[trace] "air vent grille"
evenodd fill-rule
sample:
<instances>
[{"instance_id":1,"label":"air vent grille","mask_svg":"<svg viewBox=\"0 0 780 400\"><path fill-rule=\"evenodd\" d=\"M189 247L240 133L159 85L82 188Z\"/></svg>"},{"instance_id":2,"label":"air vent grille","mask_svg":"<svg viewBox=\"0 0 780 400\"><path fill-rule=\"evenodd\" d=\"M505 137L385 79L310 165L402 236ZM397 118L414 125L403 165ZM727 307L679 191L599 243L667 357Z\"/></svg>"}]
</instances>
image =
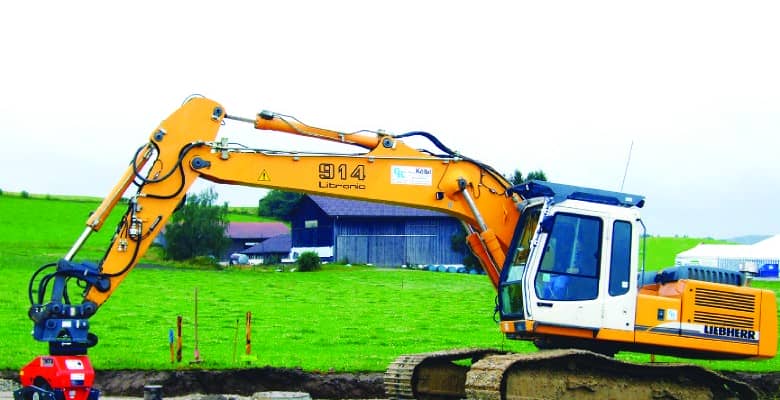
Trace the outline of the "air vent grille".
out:
<instances>
[{"instance_id":1,"label":"air vent grille","mask_svg":"<svg viewBox=\"0 0 780 400\"><path fill-rule=\"evenodd\" d=\"M756 305L757 300L755 294L744 294L704 288L695 288L695 306L711 307L750 313L755 313Z\"/></svg>"},{"instance_id":2,"label":"air vent grille","mask_svg":"<svg viewBox=\"0 0 780 400\"><path fill-rule=\"evenodd\" d=\"M754 319L751 317L747 317L712 313L700 311L694 311L694 322L704 324L726 326L737 328L750 329L754 329Z\"/></svg>"}]
</instances>

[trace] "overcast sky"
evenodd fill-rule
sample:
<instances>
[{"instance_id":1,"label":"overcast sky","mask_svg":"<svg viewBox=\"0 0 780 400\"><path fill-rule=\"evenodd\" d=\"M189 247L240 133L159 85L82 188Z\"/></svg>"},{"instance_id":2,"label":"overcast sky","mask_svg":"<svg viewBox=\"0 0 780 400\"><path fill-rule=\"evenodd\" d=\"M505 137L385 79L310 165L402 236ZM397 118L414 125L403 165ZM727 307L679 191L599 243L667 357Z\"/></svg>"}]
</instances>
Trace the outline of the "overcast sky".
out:
<instances>
[{"instance_id":1,"label":"overcast sky","mask_svg":"<svg viewBox=\"0 0 780 400\"><path fill-rule=\"evenodd\" d=\"M0 133L5 150L0 158L0 188L6 191L104 196L115 183L135 150L157 124L179 106L186 96L198 92L222 103L230 114L251 117L262 108L293 115L310 124L343 131L381 128L397 134L417 129L432 132L450 147L506 173L542 169L554 181L618 191L633 142L624 191L647 196L643 217L651 234L723 237L779 233L780 152L780 6L777 2L593 1L549 2L428 2L420 1L310 1L107 2L15 1L4 4L0 19L3 55L0 64ZM220 134L253 146L309 150L319 147L228 122ZM216 186L220 199L234 205L255 205L262 190Z\"/></svg>"}]
</instances>

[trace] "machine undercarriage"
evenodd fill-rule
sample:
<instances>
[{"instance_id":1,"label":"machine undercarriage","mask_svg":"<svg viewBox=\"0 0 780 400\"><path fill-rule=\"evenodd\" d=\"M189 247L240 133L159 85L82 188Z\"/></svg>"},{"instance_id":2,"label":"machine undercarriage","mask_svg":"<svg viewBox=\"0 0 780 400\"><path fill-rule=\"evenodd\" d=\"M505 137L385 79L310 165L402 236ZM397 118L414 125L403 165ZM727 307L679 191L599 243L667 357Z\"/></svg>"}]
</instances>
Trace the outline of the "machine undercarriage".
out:
<instances>
[{"instance_id":1,"label":"machine undercarriage","mask_svg":"<svg viewBox=\"0 0 780 400\"><path fill-rule=\"evenodd\" d=\"M385 375L385 391L389 399L419 399L438 400L463 398L485 400L516 399L726 399L756 399L760 396L750 385L727 377L702 367L682 364L640 364L621 361L591 351L571 349L547 350L522 354L508 354L496 350L467 349L399 356L391 365Z\"/></svg>"}]
</instances>

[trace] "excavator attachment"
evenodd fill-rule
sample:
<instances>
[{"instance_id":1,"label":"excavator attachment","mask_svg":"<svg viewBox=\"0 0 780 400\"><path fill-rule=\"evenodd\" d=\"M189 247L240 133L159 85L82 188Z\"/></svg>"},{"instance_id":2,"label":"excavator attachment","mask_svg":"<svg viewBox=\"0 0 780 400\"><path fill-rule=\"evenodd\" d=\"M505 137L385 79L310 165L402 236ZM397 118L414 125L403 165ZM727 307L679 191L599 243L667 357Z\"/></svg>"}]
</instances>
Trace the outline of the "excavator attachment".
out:
<instances>
[{"instance_id":1,"label":"excavator attachment","mask_svg":"<svg viewBox=\"0 0 780 400\"><path fill-rule=\"evenodd\" d=\"M386 395L391 399L476 399L480 400L559 399L730 399L756 399L760 396L751 386L698 366L679 364L641 364L621 361L585 350L563 349L521 354L508 354L493 350L480 350L470 349L400 356L390 367L385 376ZM457 360L473 361L469 368Z\"/></svg>"}]
</instances>

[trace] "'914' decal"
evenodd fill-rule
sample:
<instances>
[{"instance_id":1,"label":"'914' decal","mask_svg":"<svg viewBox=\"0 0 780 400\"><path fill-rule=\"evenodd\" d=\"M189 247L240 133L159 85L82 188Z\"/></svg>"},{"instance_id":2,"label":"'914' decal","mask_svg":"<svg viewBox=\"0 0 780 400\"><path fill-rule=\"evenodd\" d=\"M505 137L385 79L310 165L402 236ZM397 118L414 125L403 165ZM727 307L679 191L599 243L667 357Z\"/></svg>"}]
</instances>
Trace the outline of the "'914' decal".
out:
<instances>
[{"instance_id":1,"label":"'914' decal","mask_svg":"<svg viewBox=\"0 0 780 400\"><path fill-rule=\"evenodd\" d=\"M366 179L365 165L359 164L353 168L344 163L339 164L327 163L320 163L318 169L320 182L319 183L319 188L330 189L359 190L364 190L367 186L362 182Z\"/></svg>"}]
</instances>

